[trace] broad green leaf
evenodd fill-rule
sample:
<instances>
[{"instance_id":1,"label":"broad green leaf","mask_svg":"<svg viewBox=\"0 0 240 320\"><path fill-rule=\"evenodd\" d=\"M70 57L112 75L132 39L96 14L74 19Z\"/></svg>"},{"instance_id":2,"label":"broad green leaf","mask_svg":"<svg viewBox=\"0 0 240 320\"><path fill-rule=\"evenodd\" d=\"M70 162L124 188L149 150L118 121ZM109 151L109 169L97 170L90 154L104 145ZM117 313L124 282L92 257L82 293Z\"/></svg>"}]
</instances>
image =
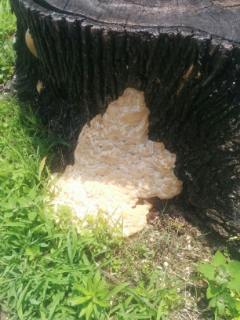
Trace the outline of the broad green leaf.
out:
<instances>
[{"instance_id":1,"label":"broad green leaf","mask_svg":"<svg viewBox=\"0 0 240 320\"><path fill-rule=\"evenodd\" d=\"M218 288L212 285L210 285L207 290L207 298L209 299L219 294L220 292Z\"/></svg>"},{"instance_id":2,"label":"broad green leaf","mask_svg":"<svg viewBox=\"0 0 240 320\"><path fill-rule=\"evenodd\" d=\"M39 254L40 252L40 246L38 245L34 245L30 247L27 247L25 251L27 255L34 255L34 256Z\"/></svg>"},{"instance_id":3,"label":"broad green leaf","mask_svg":"<svg viewBox=\"0 0 240 320\"><path fill-rule=\"evenodd\" d=\"M224 265L219 265L218 268L219 274L221 277L225 277L226 273L226 264Z\"/></svg>"},{"instance_id":4,"label":"broad green leaf","mask_svg":"<svg viewBox=\"0 0 240 320\"><path fill-rule=\"evenodd\" d=\"M23 191L24 193L28 193L30 191L29 187L25 186L23 186Z\"/></svg>"},{"instance_id":5,"label":"broad green leaf","mask_svg":"<svg viewBox=\"0 0 240 320\"><path fill-rule=\"evenodd\" d=\"M88 276L87 286L90 292L93 293L94 292L93 288L92 277L91 273L89 273Z\"/></svg>"},{"instance_id":6,"label":"broad green leaf","mask_svg":"<svg viewBox=\"0 0 240 320\"><path fill-rule=\"evenodd\" d=\"M108 293L108 290L103 288L107 287L105 286L111 287L115 287L115 285L114 284L106 283L106 282L102 280L102 281L99 282L98 287L98 293L103 290L107 290Z\"/></svg>"},{"instance_id":7,"label":"broad green leaf","mask_svg":"<svg viewBox=\"0 0 240 320\"><path fill-rule=\"evenodd\" d=\"M81 292L87 296L90 296L91 294L87 289L82 286L78 284L73 283L75 284L73 284L74 289L75 289Z\"/></svg>"},{"instance_id":8,"label":"broad green leaf","mask_svg":"<svg viewBox=\"0 0 240 320\"><path fill-rule=\"evenodd\" d=\"M20 198L17 200L21 208L29 207L28 206L28 202L29 202L27 198L22 198L24 197Z\"/></svg>"},{"instance_id":9,"label":"broad green leaf","mask_svg":"<svg viewBox=\"0 0 240 320\"><path fill-rule=\"evenodd\" d=\"M228 282L228 280L223 278L219 276L218 277L217 275L216 280L219 284L223 284Z\"/></svg>"},{"instance_id":10,"label":"broad green leaf","mask_svg":"<svg viewBox=\"0 0 240 320\"><path fill-rule=\"evenodd\" d=\"M4 214L4 218L8 218L12 217L14 213L12 212L7 212Z\"/></svg>"},{"instance_id":11,"label":"broad green leaf","mask_svg":"<svg viewBox=\"0 0 240 320\"><path fill-rule=\"evenodd\" d=\"M87 308L86 306L85 308L81 309L81 311L79 315L79 319L80 318L86 314Z\"/></svg>"},{"instance_id":12,"label":"broad green leaf","mask_svg":"<svg viewBox=\"0 0 240 320\"><path fill-rule=\"evenodd\" d=\"M234 279L228 283L227 288L231 289L232 290L240 290L240 277Z\"/></svg>"},{"instance_id":13,"label":"broad green leaf","mask_svg":"<svg viewBox=\"0 0 240 320\"><path fill-rule=\"evenodd\" d=\"M97 289L101 276L100 271L98 270L95 275L93 279L94 287L95 291Z\"/></svg>"},{"instance_id":14,"label":"broad green leaf","mask_svg":"<svg viewBox=\"0 0 240 320\"><path fill-rule=\"evenodd\" d=\"M0 204L2 208L6 209L7 210L12 210L16 208L16 204L13 203L9 201L8 203L2 203Z\"/></svg>"},{"instance_id":15,"label":"broad green leaf","mask_svg":"<svg viewBox=\"0 0 240 320\"><path fill-rule=\"evenodd\" d=\"M58 307L62 309L60 310L64 310L71 314L75 315L76 313L76 311L69 307L65 306L61 306L63 305L60 306Z\"/></svg>"},{"instance_id":16,"label":"broad green leaf","mask_svg":"<svg viewBox=\"0 0 240 320\"><path fill-rule=\"evenodd\" d=\"M230 294L226 292L223 292L221 296L224 300L224 301L228 302L232 300L232 298Z\"/></svg>"},{"instance_id":17,"label":"broad green leaf","mask_svg":"<svg viewBox=\"0 0 240 320\"><path fill-rule=\"evenodd\" d=\"M216 307L217 299L217 297L212 298L209 302L209 306L212 307Z\"/></svg>"},{"instance_id":18,"label":"broad green leaf","mask_svg":"<svg viewBox=\"0 0 240 320\"><path fill-rule=\"evenodd\" d=\"M95 291L95 295L99 298L101 298L105 296L109 291L110 290L106 289L99 290L99 287L96 293ZM103 283L104 285L106 284L104 283Z\"/></svg>"},{"instance_id":19,"label":"broad green leaf","mask_svg":"<svg viewBox=\"0 0 240 320\"><path fill-rule=\"evenodd\" d=\"M34 305L38 305L42 302L40 302L34 299L29 299L29 302Z\"/></svg>"},{"instance_id":20,"label":"broad green leaf","mask_svg":"<svg viewBox=\"0 0 240 320\"><path fill-rule=\"evenodd\" d=\"M41 320L47 320L47 314L44 313L47 311L48 310L44 310L45 312L43 312L40 308Z\"/></svg>"},{"instance_id":21,"label":"broad green leaf","mask_svg":"<svg viewBox=\"0 0 240 320\"><path fill-rule=\"evenodd\" d=\"M44 196L42 195L38 196L34 199L35 204L36 204L44 199Z\"/></svg>"},{"instance_id":22,"label":"broad green leaf","mask_svg":"<svg viewBox=\"0 0 240 320\"><path fill-rule=\"evenodd\" d=\"M82 254L82 259L85 265L91 265L91 264L87 257L85 253Z\"/></svg>"},{"instance_id":23,"label":"broad green leaf","mask_svg":"<svg viewBox=\"0 0 240 320\"><path fill-rule=\"evenodd\" d=\"M93 304L94 303L90 302L87 308L86 313L86 320L88 320L89 319L91 314L93 310Z\"/></svg>"},{"instance_id":24,"label":"broad green leaf","mask_svg":"<svg viewBox=\"0 0 240 320\"><path fill-rule=\"evenodd\" d=\"M28 213L28 218L30 221L34 221L37 215L37 213L35 212L32 212Z\"/></svg>"},{"instance_id":25,"label":"broad green leaf","mask_svg":"<svg viewBox=\"0 0 240 320\"><path fill-rule=\"evenodd\" d=\"M93 303L95 303L101 306L102 307L109 307L110 306L110 302L105 300L98 300L95 296L93 299Z\"/></svg>"},{"instance_id":26,"label":"broad green leaf","mask_svg":"<svg viewBox=\"0 0 240 320\"><path fill-rule=\"evenodd\" d=\"M48 244L44 243L40 243L39 245L40 247L44 247L45 248L49 246Z\"/></svg>"},{"instance_id":27,"label":"broad green leaf","mask_svg":"<svg viewBox=\"0 0 240 320\"><path fill-rule=\"evenodd\" d=\"M234 278L239 276L240 278L240 262L238 261L231 261L230 263L226 265L226 268L231 277L233 277Z\"/></svg>"},{"instance_id":28,"label":"broad green leaf","mask_svg":"<svg viewBox=\"0 0 240 320\"><path fill-rule=\"evenodd\" d=\"M208 264L200 264L199 267L200 271L202 272L206 279L207 278L209 280L214 280L214 267L212 265Z\"/></svg>"},{"instance_id":29,"label":"broad green leaf","mask_svg":"<svg viewBox=\"0 0 240 320\"><path fill-rule=\"evenodd\" d=\"M220 251L217 251L215 254L213 261L213 264L216 266L224 265L226 263L226 259Z\"/></svg>"},{"instance_id":30,"label":"broad green leaf","mask_svg":"<svg viewBox=\"0 0 240 320\"><path fill-rule=\"evenodd\" d=\"M73 305L77 305L82 304L91 299L93 297L91 296L87 296L85 297L77 297L69 298L68 301L70 303Z\"/></svg>"},{"instance_id":31,"label":"broad green leaf","mask_svg":"<svg viewBox=\"0 0 240 320\"><path fill-rule=\"evenodd\" d=\"M32 247L28 247L25 249L25 253L30 256L29 259L32 260L39 254L40 254L40 249L39 245L33 245Z\"/></svg>"},{"instance_id":32,"label":"broad green leaf","mask_svg":"<svg viewBox=\"0 0 240 320\"><path fill-rule=\"evenodd\" d=\"M31 189L28 194L28 197L33 200L34 199L36 198L36 191L33 189Z\"/></svg>"},{"instance_id":33,"label":"broad green leaf","mask_svg":"<svg viewBox=\"0 0 240 320\"><path fill-rule=\"evenodd\" d=\"M240 311L240 301L236 300L235 298L231 297L231 298L228 302L228 306L232 309L236 309L239 313Z\"/></svg>"},{"instance_id":34,"label":"broad green leaf","mask_svg":"<svg viewBox=\"0 0 240 320\"><path fill-rule=\"evenodd\" d=\"M217 301L217 307L219 311L219 314L223 314L225 307L225 305L219 301Z\"/></svg>"}]
</instances>

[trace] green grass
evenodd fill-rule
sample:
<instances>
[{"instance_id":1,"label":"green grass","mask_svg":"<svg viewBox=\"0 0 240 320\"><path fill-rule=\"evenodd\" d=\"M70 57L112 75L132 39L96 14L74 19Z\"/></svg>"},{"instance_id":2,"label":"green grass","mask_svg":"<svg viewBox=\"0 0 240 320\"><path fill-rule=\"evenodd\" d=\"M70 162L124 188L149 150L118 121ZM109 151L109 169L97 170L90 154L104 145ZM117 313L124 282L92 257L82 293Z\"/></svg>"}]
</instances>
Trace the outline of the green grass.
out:
<instances>
[{"instance_id":1,"label":"green grass","mask_svg":"<svg viewBox=\"0 0 240 320\"><path fill-rule=\"evenodd\" d=\"M15 38L14 34L16 29L16 20L15 16L11 12L10 7L9 0L1 0L0 3L0 85L7 81L13 72L13 66L16 56L15 52L13 49L13 43L15 42Z\"/></svg>"},{"instance_id":2,"label":"green grass","mask_svg":"<svg viewBox=\"0 0 240 320\"><path fill-rule=\"evenodd\" d=\"M140 262L142 258L147 256L147 249L140 241L131 246L130 240L114 235L107 225L100 212L94 217L87 216L81 221L76 218L70 208L61 205L56 213L49 202L54 195L48 183L50 176L47 164L51 164L51 147L60 142L49 141L39 121L30 109L26 111L20 107L17 99L9 101L3 98L0 102L0 233L0 305L7 313L9 319L90 319L90 315L95 319L132 319L136 317L140 319L160 319L162 315L167 315L172 308L178 306L180 297L177 292L178 284L169 283L165 270L161 271L161 282L159 278L160 273L154 264L149 264L147 273ZM127 265L127 270L122 277L116 277L112 274L120 270L122 264ZM138 253L138 257L133 259L133 250ZM133 277L137 283L132 283Z\"/></svg>"}]
</instances>

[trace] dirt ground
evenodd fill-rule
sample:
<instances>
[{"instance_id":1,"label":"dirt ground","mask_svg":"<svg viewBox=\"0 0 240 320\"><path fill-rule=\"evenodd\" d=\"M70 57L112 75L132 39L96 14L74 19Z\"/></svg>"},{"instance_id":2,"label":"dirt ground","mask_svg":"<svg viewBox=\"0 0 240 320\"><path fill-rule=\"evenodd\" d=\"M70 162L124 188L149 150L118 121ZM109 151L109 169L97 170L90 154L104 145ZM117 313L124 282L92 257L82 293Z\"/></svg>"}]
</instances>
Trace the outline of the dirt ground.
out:
<instances>
[{"instance_id":1,"label":"dirt ground","mask_svg":"<svg viewBox=\"0 0 240 320\"><path fill-rule=\"evenodd\" d=\"M0 320L7 320L8 318L6 314L4 312L0 311Z\"/></svg>"}]
</instances>

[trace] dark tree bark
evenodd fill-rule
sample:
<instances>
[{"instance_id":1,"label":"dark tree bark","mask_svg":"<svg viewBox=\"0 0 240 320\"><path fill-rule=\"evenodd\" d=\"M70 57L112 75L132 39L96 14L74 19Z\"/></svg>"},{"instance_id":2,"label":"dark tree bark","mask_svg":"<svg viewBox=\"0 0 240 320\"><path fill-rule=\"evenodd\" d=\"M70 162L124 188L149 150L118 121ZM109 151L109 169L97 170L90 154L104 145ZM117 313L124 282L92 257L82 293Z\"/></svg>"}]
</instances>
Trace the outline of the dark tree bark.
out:
<instances>
[{"instance_id":1,"label":"dark tree bark","mask_svg":"<svg viewBox=\"0 0 240 320\"><path fill-rule=\"evenodd\" d=\"M190 210L225 237L240 231L240 23L240 0L82 0L11 0L12 8L17 17L17 50L16 72L19 95L28 98L35 92L38 80L43 81L44 87L40 94L39 100L46 98L46 93L51 93L71 109L69 120L94 117L96 114L104 112L108 104L122 94L127 87L133 87L144 91L147 105L150 110L150 139L164 142L167 149L177 154L176 174L184 183L183 193L174 202L189 205ZM38 59L29 51L25 43L25 32L29 29L35 45ZM53 113L61 114L62 110L59 106L59 110L54 109ZM76 141L80 127L74 131Z\"/></svg>"}]
</instances>

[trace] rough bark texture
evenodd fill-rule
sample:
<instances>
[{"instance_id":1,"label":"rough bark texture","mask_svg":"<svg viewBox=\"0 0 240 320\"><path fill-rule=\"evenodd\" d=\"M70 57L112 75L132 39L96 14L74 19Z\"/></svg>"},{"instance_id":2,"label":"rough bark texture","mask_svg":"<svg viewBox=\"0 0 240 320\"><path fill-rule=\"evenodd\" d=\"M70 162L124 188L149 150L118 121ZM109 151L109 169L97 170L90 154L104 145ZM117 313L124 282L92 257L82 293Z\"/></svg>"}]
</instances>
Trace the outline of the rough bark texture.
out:
<instances>
[{"instance_id":1,"label":"rough bark texture","mask_svg":"<svg viewBox=\"0 0 240 320\"><path fill-rule=\"evenodd\" d=\"M45 101L41 111L51 116L56 113L61 117L63 109L67 109L67 119L77 126L73 134L75 142L82 125L97 114L105 111L108 104L122 94L127 87L133 87L144 91L147 105L150 110L150 127L149 138L156 141L163 141L167 149L177 154L177 164L176 173L179 179L183 181L184 190L174 203L188 204L192 211L223 236L228 236L240 231L240 54L240 0L221 0L217 1L199 0L156 0L120 1L52 0L48 1L42 0L11 0L12 8L16 15L18 27L16 48L18 56L16 63L17 86L20 96L27 98L35 94L38 80L42 81L45 87L40 94L39 101ZM25 32L29 28L37 50L38 58L31 54L25 43ZM53 95L59 102L59 110L53 108L50 102L46 102L47 95Z\"/></svg>"}]
</instances>

